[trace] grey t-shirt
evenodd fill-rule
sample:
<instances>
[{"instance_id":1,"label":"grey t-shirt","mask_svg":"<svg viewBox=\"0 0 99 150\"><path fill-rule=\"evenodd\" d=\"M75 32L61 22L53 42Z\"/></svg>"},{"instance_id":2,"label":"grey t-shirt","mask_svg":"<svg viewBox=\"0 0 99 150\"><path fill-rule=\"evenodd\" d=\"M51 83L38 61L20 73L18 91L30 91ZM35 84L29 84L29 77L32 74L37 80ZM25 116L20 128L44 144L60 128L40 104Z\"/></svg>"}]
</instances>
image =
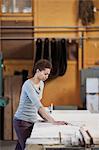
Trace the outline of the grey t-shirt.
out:
<instances>
[{"instance_id":1,"label":"grey t-shirt","mask_svg":"<svg viewBox=\"0 0 99 150\"><path fill-rule=\"evenodd\" d=\"M26 80L28 81L25 81L22 87L22 91L21 92L19 105L15 114L14 117L18 119L30 122L34 122L33 123L37 121L37 114L38 110L42 105L40 101L40 100L42 97L43 90L44 86L44 82L42 81L40 81L40 89L36 88L35 83L34 85L30 79Z\"/></svg>"}]
</instances>

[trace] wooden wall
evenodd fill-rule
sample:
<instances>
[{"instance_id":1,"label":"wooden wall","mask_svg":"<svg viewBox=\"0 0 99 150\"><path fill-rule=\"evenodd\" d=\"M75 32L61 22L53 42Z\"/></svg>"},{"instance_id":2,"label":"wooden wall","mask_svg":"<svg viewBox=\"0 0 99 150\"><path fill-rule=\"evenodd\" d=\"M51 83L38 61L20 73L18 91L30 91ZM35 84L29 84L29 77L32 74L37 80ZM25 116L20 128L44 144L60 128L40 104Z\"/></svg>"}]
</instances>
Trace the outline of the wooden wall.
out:
<instances>
[{"instance_id":1,"label":"wooden wall","mask_svg":"<svg viewBox=\"0 0 99 150\"><path fill-rule=\"evenodd\" d=\"M77 13L78 7L77 9L78 4L78 0L61 0L63 1L59 0L46 0L48 1L44 0L34 0L34 25L37 26L76 26L77 24L77 15L78 11ZM35 33L35 36L48 37L64 37L66 35L67 36L71 36L71 37L76 34L72 32L73 33L67 33L65 34L65 29L62 29L64 31L60 32L55 33L57 32L50 33L52 32L45 33L43 32L39 33ZM52 30L55 31L56 29L54 29ZM61 29L57 29L58 30L60 31Z\"/></svg>"},{"instance_id":2,"label":"wooden wall","mask_svg":"<svg viewBox=\"0 0 99 150\"><path fill-rule=\"evenodd\" d=\"M4 60L4 74L3 72L4 76L10 75L8 76L12 75L12 77L15 73L17 71L21 73L23 69L24 70L27 70L28 71L28 75L31 76L32 72L33 64L33 60L17 60L12 59L8 60Z\"/></svg>"},{"instance_id":3,"label":"wooden wall","mask_svg":"<svg viewBox=\"0 0 99 150\"><path fill-rule=\"evenodd\" d=\"M79 92L79 88L77 84L77 83L79 79L77 69L78 71L77 66L77 62L70 62L69 60L68 65L68 67L66 72L64 76L60 77L57 78L52 80L53 81L48 81L45 87L43 100L41 101L43 102L45 106L49 106L52 102L55 105L74 105L79 106L80 104Z\"/></svg>"},{"instance_id":4,"label":"wooden wall","mask_svg":"<svg viewBox=\"0 0 99 150\"><path fill-rule=\"evenodd\" d=\"M95 32L87 32L86 31L85 36L98 37L98 39L91 40L90 38L90 40L86 40L84 44L84 68L86 68L94 66L99 67L99 30ZM98 10L95 14L95 23L91 26L98 26L99 28L99 12ZM99 2L98 0L94 0L94 4L96 8L99 8Z\"/></svg>"},{"instance_id":5,"label":"wooden wall","mask_svg":"<svg viewBox=\"0 0 99 150\"><path fill-rule=\"evenodd\" d=\"M79 76L78 61L69 61L68 59L68 68L64 76L58 78L51 81L46 84L43 98L42 102L47 106L51 104L52 103L55 105L75 105L80 106L81 104L80 96L79 91ZM77 11L78 1L76 0L53 0L55 1L49 0L36 0L38 1L35 0L35 7L34 22L35 26L77 26ZM67 32L65 31L69 29L59 29L53 28L55 29L44 29L53 31L57 30L59 32L52 32L42 33L44 32L34 34L35 37L54 37L59 38L63 37L68 38L78 37L79 33L77 32Z\"/></svg>"},{"instance_id":6,"label":"wooden wall","mask_svg":"<svg viewBox=\"0 0 99 150\"><path fill-rule=\"evenodd\" d=\"M33 40L21 40L17 38L26 38L30 37L32 38L33 36L32 29L26 29L25 27L31 26L33 25L33 21L31 20L13 20L9 19L11 20L3 20L1 21L1 25L6 27L7 26L11 26L15 28L13 29L2 29L2 37L3 37L7 38L5 37L11 38L10 40L6 39L8 40L2 40L2 49L4 60L8 59L9 61L9 59L12 60L10 59L21 60L21 59L32 60L33 58ZM20 27L26 26L22 29L16 29L17 26L22 26ZM15 37L16 39L16 40L14 39Z\"/></svg>"},{"instance_id":7,"label":"wooden wall","mask_svg":"<svg viewBox=\"0 0 99 150\"><path fill-rule=\"evenodd\" d=\"M74 105L81 106L80 92L79 91L80 86L79 77L79 73L80 69L90 66L86 64L90 63L91 67L92 66L92 62L94 62L93 65L95 65L95 63L98 59L99 54L98 50L99 44L99 39L97 40L85 40L83 41L83 45L84 49L81 49L80 45L79 44L78 55L78 60L74 61L72 61L68 60L68 68L64 76L62 77L58 77L58 78L51 81L46 84L43 98L43 102L46 106L51 104L52 103L55 105ZM53 0L41 0L35 0L34 7L35 5L34 13L35 11L34 18L34 25L37 26L82 26L81 21L76 19L78 19L78 0ZM83 33L78 30L78 32L68 32L69 29L54 29L56 28L50 30L54 32L49 32L45 33L43 32L34 34L35 37L61 37L70 38L82 36L80 35ZM91 36L99 36L99 32L94 32L90 33L84 32L84 37ZM99 12L96 12L95 17L95 22L96 23L91 26L99 26ZM94 0L94 4L98 9L99 4L99 0ZM59 31L60 32L55 32L55 30ZM51 29L45 29L46 31Z\"/></svg>"}]
</instances>

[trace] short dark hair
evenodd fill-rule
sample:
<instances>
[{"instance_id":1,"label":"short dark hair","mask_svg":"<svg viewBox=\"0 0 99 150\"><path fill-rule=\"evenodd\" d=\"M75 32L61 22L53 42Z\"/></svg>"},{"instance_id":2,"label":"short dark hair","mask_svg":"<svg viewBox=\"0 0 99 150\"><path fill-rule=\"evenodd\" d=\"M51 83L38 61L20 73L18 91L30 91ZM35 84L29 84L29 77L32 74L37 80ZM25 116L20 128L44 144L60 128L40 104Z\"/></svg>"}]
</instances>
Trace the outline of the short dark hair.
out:
<instances>
[{"instance_id":1,"label":"short dark hair","mask_svg":"<svg viewBox=\"0 0 99 150\"><path fill-rule=\"evenodd\" d=\"M35 74L37 69L39 69L41 71L45 69L46 68L52 69L52 64L50 63L51 62L45 59L41 59L39 60L34 64L33 70L34 71L32 72L34 76Z\"/></svg>"}]
</instances>

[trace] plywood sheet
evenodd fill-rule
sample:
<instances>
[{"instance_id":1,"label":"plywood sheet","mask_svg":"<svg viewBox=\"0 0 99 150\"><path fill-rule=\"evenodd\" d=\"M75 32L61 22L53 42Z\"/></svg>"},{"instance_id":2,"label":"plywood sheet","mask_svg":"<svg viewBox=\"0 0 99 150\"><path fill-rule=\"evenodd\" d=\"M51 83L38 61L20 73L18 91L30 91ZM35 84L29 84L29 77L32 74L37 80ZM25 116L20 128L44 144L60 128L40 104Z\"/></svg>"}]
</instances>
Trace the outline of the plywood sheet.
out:
<instances>
[{"instance_id":1,"label":"plywood sheet","mask_svg":"<svg viewBox=\"0 0 99 150\"><path fill-rule=\"evenodd\" d=\"M7 76L6 78L5 76L4 83L4 96L9 98L9 104L5 107L4 112L4 139L7 140L12 140L12 85L11 80L12 82L12 77L11 76Z\"/></svg>"},{"instance_id":2,"label":"plywood sheet","mask_svg":"<svg viewBox=\"0 0 99 150\"><path fill-rule=\"evenodd\" d=\"M21 87L22 83L22 77L20 76L6 76L4 82L4 96L9 98L9 104L5 107L4 114L4 139L7 140L11 140L16 139L16 137L13 127L13 116L15 112L18 105L20 92Z\"/></svg>"},{"instance_id":3,"label":"plywood sheet","mask_svg":"<svg viewBox=\"0 0 99 150\"><path fill-rule=\"evenodd\" d=\"M14 115L19 103L19 99L21 90L22 82L22 77L20 76L14 76L13 79L13 85L12 83L13 91L13 105L12 103L13 107L13 111L12 116L14 116ZM16 134L13 128L13 139L16 140L17 139Z\"/></svg>"}]
</instances>

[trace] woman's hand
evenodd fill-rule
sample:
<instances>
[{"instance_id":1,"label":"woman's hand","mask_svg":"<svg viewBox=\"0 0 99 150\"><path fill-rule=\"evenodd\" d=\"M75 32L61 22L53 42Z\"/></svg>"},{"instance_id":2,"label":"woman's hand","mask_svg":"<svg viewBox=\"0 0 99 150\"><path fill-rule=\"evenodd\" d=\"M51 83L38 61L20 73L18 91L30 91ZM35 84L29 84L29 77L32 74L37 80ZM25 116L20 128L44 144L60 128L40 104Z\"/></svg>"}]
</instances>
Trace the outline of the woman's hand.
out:
<instances>
[{"instance_id":1,"label":"woman's hand","mask_svg":"<svg viewBox=\"0 0 99 150\"><path fill-rule=\"evenodd\" d=\"M68 125L68 123L64 121L58 121L54 120L54 118L50 115L48 114L50 113L47 113L44 107L40 107L38 111L39 115L46 121L53 124L58 125Z\"/></svg>"},{"instance_id":2,"label":"woman's hand","mask_svg":"<svg viewBox=\"0 0 99 150\"><path fill-rule=\"evenodd\" d=\"M53 124L58 125L68 125L68 123L64 121L54 121Z\"/></svg>"}]
</instances>

